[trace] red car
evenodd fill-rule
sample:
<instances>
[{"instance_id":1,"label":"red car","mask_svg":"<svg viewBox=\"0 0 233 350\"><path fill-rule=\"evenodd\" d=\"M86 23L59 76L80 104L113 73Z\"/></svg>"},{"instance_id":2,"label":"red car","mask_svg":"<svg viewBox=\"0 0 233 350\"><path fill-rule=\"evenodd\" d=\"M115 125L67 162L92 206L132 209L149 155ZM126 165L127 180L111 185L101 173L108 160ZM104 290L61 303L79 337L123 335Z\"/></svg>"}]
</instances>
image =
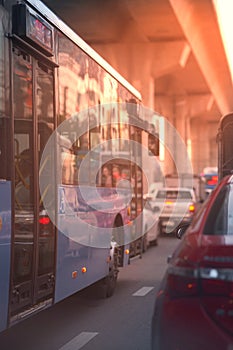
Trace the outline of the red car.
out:
<instances>
[{"instance_id":1,"label":"red car","mask_svg":"<svg viewBox=\"0 0 233 350\"><path fill-rule=\"evenodd\" d=\"M151 336L152 337L152 350L233 350L233 175L224 178L218 185L195 216L191 224L188 228L184 226L178 230L177 234L182 240L170 258L168 267L157 294L152 320Z\"/></svg>"}]
</instances>

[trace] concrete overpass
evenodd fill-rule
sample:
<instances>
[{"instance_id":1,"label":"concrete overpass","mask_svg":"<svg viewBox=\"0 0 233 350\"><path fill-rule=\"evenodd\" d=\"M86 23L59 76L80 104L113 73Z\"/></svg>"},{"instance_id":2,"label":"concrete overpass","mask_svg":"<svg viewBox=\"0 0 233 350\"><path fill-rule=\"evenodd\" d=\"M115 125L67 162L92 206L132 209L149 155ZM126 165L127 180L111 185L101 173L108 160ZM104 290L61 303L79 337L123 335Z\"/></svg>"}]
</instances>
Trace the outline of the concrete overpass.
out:
<instances>
[{"instance_id":1,"label":"concrete overpass","mask_svg":"<svg viewBox=\"0 0 233 350\"><path fill-rule=\"evenodd\" d=\"M206 166L217 166L217 155L216 134L219 120L223 114L233 110L233 90L232 81L220 33L214 8L211 0L65 0L43 0L47 5L142 93L144 105L150 107L164 116L175 126L190 149L194 172L199 173ZM170 172L171 162L167 160L165 164L165 172Z\"/></svg>"}]
</instances>

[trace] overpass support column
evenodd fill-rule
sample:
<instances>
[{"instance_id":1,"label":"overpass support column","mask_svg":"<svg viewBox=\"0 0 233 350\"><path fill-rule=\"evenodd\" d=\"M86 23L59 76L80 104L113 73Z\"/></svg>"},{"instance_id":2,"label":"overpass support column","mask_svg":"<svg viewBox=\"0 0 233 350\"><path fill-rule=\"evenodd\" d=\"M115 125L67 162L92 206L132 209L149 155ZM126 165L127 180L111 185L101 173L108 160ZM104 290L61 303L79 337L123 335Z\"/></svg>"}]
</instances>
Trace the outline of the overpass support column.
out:
<instances>
[{"instance_id":1,"label":"overpass support column","mask_svg":"<svg viewBox=\"0 0 233 350\"><path fill-rule=\"evenodd\" d=\"M188 117L187 116L185 108L178 108L179 114L178 113L176 114L174 126L176 130L178 137L176 144L176 163L177 171L180 173L189 173L193 171L191 161L190 138L190 122Z\"/></svg>"},{"instance_id":2,"label":"overpass support column","mask_svg":"<svg viewBox=\"0 0 233 350\"><path fill-rule=\"evenodd\" d=\"M153 110L154 108L154 80L151 73L151 65L152 63L150 55L150 49L148 45L143 43L133 44L131 49L128 53L130 57L129 60L129 65L128 70L129 74L128 78L131 82L133 86L137 88L141 93L144 106Z\"/></svg>"},{"instance_id":3,"label":"overpass support column","mask_svg":"<svg viewBox=\"0 0 233 350\"><path fill-rule=\"evenodd\" d=\"M191 120L192 140L192 159L194 166L194 172L198 174L202 172L204 168L209 166L212 167L217 167L217 156L216 137L216 133L218 122L214 123L211 123L202 119L200 124L200 118L194 118Z\"/></svg>"},{"instance_id":4,"label":"overpass support column","mask_svg":"<svg viewBox=\"0 0 233 350\"><path fill-rule=\"evenodd\" d=\"M159 112L161 109L166 117L164 120L164 145L163 168L164 175L177 172L182 173L188 173L192 172L191 159L191 131L190 120L187 115L188 111L185 101L177 101L176 99L169 97L159 97L159 103L155 100L155 108L157 107Z\"/></svg>"}]
</instances>

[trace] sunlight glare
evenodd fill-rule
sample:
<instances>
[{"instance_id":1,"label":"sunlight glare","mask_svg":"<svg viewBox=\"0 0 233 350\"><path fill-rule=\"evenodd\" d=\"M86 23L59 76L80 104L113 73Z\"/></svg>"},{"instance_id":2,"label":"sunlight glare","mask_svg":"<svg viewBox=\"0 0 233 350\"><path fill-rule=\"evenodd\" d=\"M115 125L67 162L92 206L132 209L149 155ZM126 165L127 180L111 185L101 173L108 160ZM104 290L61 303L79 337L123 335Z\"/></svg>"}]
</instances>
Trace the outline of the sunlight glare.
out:
<instances>
[{"instance_id":1,"label":"sunlight glare","mask_svg":"<svg viewBox=\"0 0 233 350\"><path fill-rule=\"evenodd\" d=\"M214 5L218 20L220 30L228 62L230 71L231 72L232 82L233 80L233 35L232 37L233 27L232 17L233 9L233 1L231 0L212 0Z\"/></svg>"}]
</instances>

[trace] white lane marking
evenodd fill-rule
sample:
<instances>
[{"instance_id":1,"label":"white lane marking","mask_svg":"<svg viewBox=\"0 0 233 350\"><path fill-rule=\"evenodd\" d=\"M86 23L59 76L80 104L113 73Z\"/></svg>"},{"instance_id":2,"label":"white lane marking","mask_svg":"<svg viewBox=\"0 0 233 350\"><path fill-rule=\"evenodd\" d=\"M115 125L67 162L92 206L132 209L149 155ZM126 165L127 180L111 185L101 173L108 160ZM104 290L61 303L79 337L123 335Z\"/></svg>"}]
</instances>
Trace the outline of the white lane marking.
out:
<instances>
[{"instance_id":1,"label":"white lane marking","mask_svg":"<svg viewBox=\"0 0 233 350\"><path fill-rule=\"evenodd\" d=\"M97 332L82 332L77 336L60 348L59 350L79 350L98 334Z\"/></svg>"},{"instance_id":2,"label":"white lane marking","mask_svg":"<svg viewBox=\"0 0 233 350\"><path fill-rule=\"evenodd\" d=\"M150 292L150 291L154 289L154 287L143 287L137 291L131 295L135 296L144 296Z\"/></svg>"}]
</instances>

